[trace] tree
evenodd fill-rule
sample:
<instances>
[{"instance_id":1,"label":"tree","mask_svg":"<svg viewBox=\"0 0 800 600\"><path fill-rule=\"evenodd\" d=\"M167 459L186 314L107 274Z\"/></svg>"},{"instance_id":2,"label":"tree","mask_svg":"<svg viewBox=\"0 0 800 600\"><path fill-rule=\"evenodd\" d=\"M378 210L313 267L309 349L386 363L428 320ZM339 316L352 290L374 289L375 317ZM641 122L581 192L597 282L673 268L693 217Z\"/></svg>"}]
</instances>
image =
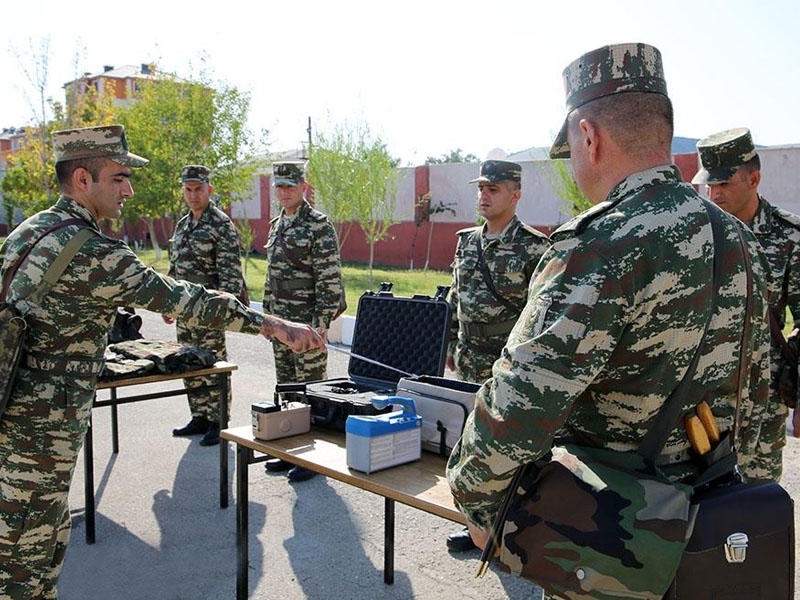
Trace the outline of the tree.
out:
<instances>
[{"instance_id":1,"label":"tree","mask_svg":"<svg viewBox=\"0 0 800 600\"><path fill-rule=\"evenodd\" d=\"M463 163L475 163L480 161L474 154L469 153L465 155L460 147L452 151L446 154L444 154L439 157L428 156L425 161L426 164Z\"/></svg>"},{"instance_id":2,"label":"tree","mask_svg":"<svg viewBox=\"0 0 800 600\"><path fill-rule=\"evenodd\" d=\"M314 143L309 150L308 177L316 192L316 199L339 229L340 248L355 221L361 226L370 249L369 268L371 281L374 258L374 245L386 237L389 227L397 222L395 204L398 160L390 156L385 145L378 136L373 138L366 124L351 125L344 123L334 127L330 134L318 133ZM342 233L343 224L350 222L347 231Z\"/></svg>"},{"instance_id":3,"label":"tree","mask_svg":"<svg viewBox=\"0 0 800 600\"><path fill-rule=\"evenodd\" d=\"M4 208L9 224L15 208L19 208L25 216L29 216L52 205L58 187L55 174L51 135L53 131L66 128L108 124L113 122L113 94L108 90L103 95L95 88L90 86L78 97L67 98L67 106L46 96L47 82L49 67L49 38L43 38L37 54L31 41L29 55L16 54L19 64L36 96L36 101L29 100L34 118L34 125L27 127L18 149L7 157L7 171L0 185L3 195Z\"/></svg>"},{"instance_id":4,"label":"tree","mask_svg":"<svg viewBox=\"0 0 800 600\"><path fill-rule=\"evenodd\" d=\"M135 220L142 217L147 223L156 254L161 257L154 226L154 219L166 216L176 220L184 210L178 175L183 165L190 164L205 164L213 173L214 197L223 207L249 193L252 179L258 165L252 159L255 144L246 124L250 97L236 89L221 84L215 88L207 80L189 81L180 79L174 75L159 73L154 64L150 70L158 76L140 82L136 102L118 112L118 120L125 125L134 151L150 160L150 164L137 173L136 202L130 203L126 218Z\"/></svg>"},{"instance_id":5,"label":"tree","mask_svg":"<svg viewBox=\"0 0 800 600\"><path fill-rule=\"evenodd\" d=\"M563 160L552 160L554 170L554 174L551 180L558 196L562 199L567 210L567 214L576 215L586 210L592 206L591 203L580 190L572 174L567 166L567 161Z\"/></svg>"}]
</instances>

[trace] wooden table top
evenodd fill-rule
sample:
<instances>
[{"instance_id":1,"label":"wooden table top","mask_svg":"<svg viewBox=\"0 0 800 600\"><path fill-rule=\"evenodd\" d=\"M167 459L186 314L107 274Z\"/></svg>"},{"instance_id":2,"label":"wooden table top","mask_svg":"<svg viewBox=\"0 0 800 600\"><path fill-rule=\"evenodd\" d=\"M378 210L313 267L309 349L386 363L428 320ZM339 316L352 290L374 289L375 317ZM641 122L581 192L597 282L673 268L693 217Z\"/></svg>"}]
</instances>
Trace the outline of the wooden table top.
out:
<instances>
[{"instance_id":1,"label":"wooden table top","mask_svg":"<svg viewBox=\"0 0 800 600\"><path fill-rule=\"evenodd\" d=\"M368 474L348 468L346 461L346 437L344 433L315 427L308 433L267 441L253 438L252 425L226 429L221 432L222 438L249 448L255 451L279 458L335 479L458 523L465 524L465 518L455 507L445 475L446 458L424 451L420 460L388 468Z\"/></svg>"},{"instance_id":2,"label":"wooden table top","mask_svg":"<svg viewBox=\"0 0 800 600\"><path fill-rule=\"evenodd\" d=\"M222 361L217 361L213 367L193 370L179 373L159 373L119 379L99 380L97 389L104 389L120 387L172 380L205 375L212 375L227 372L231 372L238 369L238 365Z\"/></svg>"}]
</instances>

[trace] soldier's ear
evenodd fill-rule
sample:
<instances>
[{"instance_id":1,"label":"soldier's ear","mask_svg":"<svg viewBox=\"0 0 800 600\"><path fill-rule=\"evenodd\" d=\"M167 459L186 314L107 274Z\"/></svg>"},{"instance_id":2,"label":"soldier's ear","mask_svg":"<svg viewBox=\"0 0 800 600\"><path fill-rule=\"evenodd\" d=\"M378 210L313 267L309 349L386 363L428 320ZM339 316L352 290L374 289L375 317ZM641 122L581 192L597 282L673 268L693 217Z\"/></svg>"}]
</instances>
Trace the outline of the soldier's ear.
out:
<instances>
[{"instance_id":1,"label":"soldier's ear","mask_svg":"<svg viewBox=\"0 0 800 600\"><path fill-rule=\"evenodd\" d=\"M72 174L72 184L74 189L83 190L87 189L90 184L94 182L91 172L87 169L83 167L76 167Z\"/></svg>"}]
</instances>

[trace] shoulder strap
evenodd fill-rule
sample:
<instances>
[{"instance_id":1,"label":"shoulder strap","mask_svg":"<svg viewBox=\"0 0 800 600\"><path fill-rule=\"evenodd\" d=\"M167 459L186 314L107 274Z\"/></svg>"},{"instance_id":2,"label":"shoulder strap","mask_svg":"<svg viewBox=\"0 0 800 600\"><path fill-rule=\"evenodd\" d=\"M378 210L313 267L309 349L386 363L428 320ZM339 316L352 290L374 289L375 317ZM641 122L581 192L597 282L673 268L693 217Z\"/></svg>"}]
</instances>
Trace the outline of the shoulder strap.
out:
<instances>
[{"instance_id":1,"label":"shoulder strap","mask_svg":"<svg viewBox=\"0 0 800 600\"><path fill-rule=\"evenodd\" d=\"M6 273L3 279L2 292L0 296L0 301L5 301L9 287L18 269L34 247L37 244L48 235L53 232L62 228L72 225L77 225L85 228L86 224L84 220L76 218L72 218L57 222L48 228L36 239L28 246Z\"/></svg>"},{"instance_id":2,"label":"shoulder strap","mask_svg":"<svg viewBox=\"0 0 800 600\"><path fill-rule=\"evenodd\" d=\"M511 310L518 314L522 311L521 307L515 305L507 299L500 295L494 285L487 264L485 260L482 246L480 229L476 229L473 233L477 247L478 263L484 281L491 294L502 304Z\"/></svg>"},{"instance_id":3,"label":"shoulder strap","mask_svg":"<svg viewBox=\"0 0 800 600\"><path fill-rule=\"evenodd\" d=\"M29 298L33 299L40 296L57 282L81 247L94 233L90 228L81 228L69 241L65 246L59 255L50 266L36 289L30 294Z\"/></svg>"},{"instance_id":4,"label":"shoulder strap","mask_svg":"<svg viewBox=\"0 0 800 600\"><path fill-rule=\"evenodd\" d=\"M714 243L713 258L713 270L712 293L708 316L700 342L696 348L687 370L683 378L667 399L658 414L653 425L644 437L639 446L638 452L647 459L654 462L666 443L679 417L683 404L683 400L690 388L699 359L700 354L712 317L716 310L722 271L722 257L723 225L717 209L709 206L708 202L704 198L703 202L711 223Z\"/></svg>"},{"instance_id":5,"label":"shoulder strap","mask_svg":"<svg viewBox=\"0 0 800 600\"><path fill-rule=\"evenodd\" d=\"M79 231L72 237L46 271L42 280L34 291L27 298L34 299L39 297L57 282L79 249L95 232L89 227L82 227ZM4 281L3 298L5 298L12 279L23 260L27 257L34 245L43 239L47 234L71 224L85 224L83 220L76 219L68 221L75 221L79 223L63 221L58 226L51 227L32 244L26 250L13 267L13 273Z\"/></svg>"}]
</instances>

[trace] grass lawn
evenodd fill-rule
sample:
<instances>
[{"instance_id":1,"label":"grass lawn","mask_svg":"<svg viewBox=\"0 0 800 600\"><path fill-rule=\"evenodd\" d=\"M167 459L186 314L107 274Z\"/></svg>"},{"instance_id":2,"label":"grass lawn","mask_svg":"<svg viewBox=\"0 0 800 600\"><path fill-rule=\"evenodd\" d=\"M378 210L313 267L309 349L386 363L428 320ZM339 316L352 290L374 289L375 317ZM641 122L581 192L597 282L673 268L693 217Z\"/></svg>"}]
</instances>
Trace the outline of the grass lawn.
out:
<instances>
[{"instance_id":1,"label":"grass lawn","mask_svg":"<svg viewBox=\"0 0 800 600\"><path fill-rule=\"evenodd\" d=\"M393 284L392 293L398 296L412 296L416 294L431 296L435 294L438 285L451 285L451 272L438 270L417 270L411 271L407 269L382 266L374 268L371 280L368 266L360 264L343 264L343 280L345 285L348 308L344 313L352 316L356 314L359 297L367 290L377 290L382 282L387 281ZM266 258L261 255L250 255L243 263L250 300L260 302L263 297L263 289L266 273ZM166 251L162 251L161 260L156 260L153 250L143 250L138 253L144 263L165 274L168 269L168 261Z\"/></svg>"}]
</instances>

